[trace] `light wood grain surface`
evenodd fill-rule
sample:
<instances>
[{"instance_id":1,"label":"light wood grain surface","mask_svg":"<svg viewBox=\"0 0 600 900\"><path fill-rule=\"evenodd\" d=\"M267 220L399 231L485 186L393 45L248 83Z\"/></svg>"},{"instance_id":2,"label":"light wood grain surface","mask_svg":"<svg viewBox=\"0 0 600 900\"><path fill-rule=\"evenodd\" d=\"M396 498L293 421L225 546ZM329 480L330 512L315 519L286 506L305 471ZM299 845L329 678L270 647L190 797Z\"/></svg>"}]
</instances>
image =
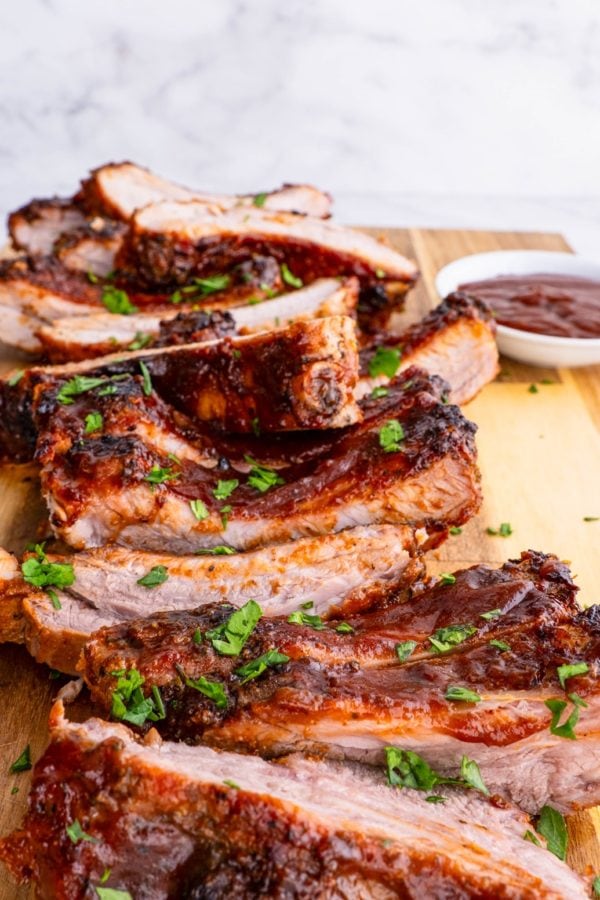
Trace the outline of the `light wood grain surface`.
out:
<instances>
[{"instance_id":1,"label":"light wood grain surface","mask_svg":"<svg viewBox=\"0 0 600 900\"><path fill-rule=\"evenodd\" d=\"M581 601L587 605L598 601L598 547L600 543L600 522L583 522L586 516L600 516L600 367L568 371L533 369L503 359L501 376L465 409L468 416L479 425L478 445L485 500L480 514L437 551L430 560L431 571L448 571L479 562L498 564L528 548L552 552L569 561L581 587ZM0 647L0 695L2 731L0 737L0 834L5 834L19 823L25 807L30 773L8 776L8 767L29 742L34 760L40 755L47 739L46 722L51 700L62 681L50 680L48 668L35 664L20 647ZM569 249L560 235L534 233L371 229L375 234L384 234L397 249L418 261L422 276L410 300L424 312L439 302L434 285L435 274L444 264L466 254L499 249ZM0 546L19 552L37 533L44 514L33 467L7 466L0 470ZM569 861L575 868L600 873L600 813L595 809L572 816L569 821L570 844ZM15 900L31 896L27 888L15 889L0 871L0 900ZM514 531L509 538L489 537L485 528L509 521ZM24 364L22 355L0 353L0 372ZM530 393L527 387L537 381L538 393ZM553 384L538 383L550 378Z\"/></svg>"}]
</instances>

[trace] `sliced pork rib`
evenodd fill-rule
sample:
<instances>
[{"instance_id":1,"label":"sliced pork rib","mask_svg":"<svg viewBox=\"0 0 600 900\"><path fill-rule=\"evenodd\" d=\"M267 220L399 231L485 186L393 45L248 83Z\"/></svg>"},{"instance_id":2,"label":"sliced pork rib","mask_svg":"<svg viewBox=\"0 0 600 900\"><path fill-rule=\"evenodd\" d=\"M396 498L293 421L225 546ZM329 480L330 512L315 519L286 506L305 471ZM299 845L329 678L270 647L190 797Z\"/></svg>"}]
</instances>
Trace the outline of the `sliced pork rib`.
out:
<instances>
[{"instance_id":1,"label":"sliced pork rib","mask_svg":"<svg viewBox=\"0 0 600 900\"><path fill-rule=\"evenodd\" d=\"M357 395L361 396L388 383L389 378L380 372L374 376L369 373L376 354L384 349L398 350L398 372L414 364L444 378L450 385L449 399L454 403L463 404L472 399L498 372L498 351L495 339L495 323L490 311L483 303L463 293L453 293L420 321L412 325L398 335L382 335L361 352L361 375Z\"/></svg>"},{"instance_id":2,"label":"sliced pork rib","mask_svg":"<svg viewBox=\"0 0 600 900\"><path fill-rule=\"evenodd\" d=\"M403 294L418 274L413 263L385 244L366 234L319 219L253 208L245 209L234 208L223 212L197 202L177 203L165 202L152 205L134 214L118 262L135 277L157 285L185 283L193 276L206 276L219 272L226 272L255 252L272 256L287 266L293 277L308 283L319 277L355 274L364 285L376 281L393 292Z\"/></svg>"},{"instance_id":3,"label":"sliced pork rib","mask_svg":"<svg viewBox=\"0 0 600 900\"><path fill-rule=\"evenodd\" d=\"M252 206L277 211L287 211L319 217L329 217L331 210L331 195L310 185L285 184L281 188L255 194L239 195L218 195L183 187L159 176L145 168L130 162L107 164L96 169L82 183L77 202L90 214L108 215L118 220L127 221L136 210L160 201L195 201L223 209L239 206Z\"/></svg>"},{"instance_id":4,"label":"sliced pork rib","mask_svg":"<svg viewBox=\"0 0 600 900\"><path fill-rule=\"evenodd\" d=\"M332 897L476 898L490 897L535 900L539 897L569 900L588 896L586 883L545 849L522 839L532 824L522 813L494 802L473 791L446 791L444 804L426 803L422 792L386 786L383 777L317 762L292 760L287 766L180 744L139 744L128 729L93 719L83 724L66 723L58 703L51 716L51 744L35 767L28 811L22 828L0 842L0 856L17 881L34 881L38 897L79 896L98 886L158 900L179 896L244 899L250 897L297 898ZM85 837L75 841L68 835L76 821Z\"/></svg>"},{"instance_id":5,"label":"sliced pork rib","mask_svg":"<svg viewBox=\"0 0 600 900\"><path fill-rule=\"evenodd\" d=\"M183 552L224 544L239 550L316 534L334 533L356 525L397 523L442 528L466 521L480 505L479 475L475 463L474 428L456 407L441 402L446 384L417 370L407 370L391 387L385 398L361 400L363 422L346 429L288 435L222 435L194 425L160 396L172 389L171 381L152 370L152 383L157 387L146 397L141 377L118 378L132 363L115 363L115 378L74 397L70 406L59 402L60 386L37 385L35 408L43 491L50 508L52 527L67 543L79 549L99 546L110 541L139 548ZM85 433L85 418L94 411L102 415L103 428L94 436ZM202 500L210 515L198 522L189 507L192 500ZM182 353L188 348L174 348L160 353ZM181 397L167 397L174 403L181 403Z\"/></svg>"},{"instance_id":6,"label":"sliced pork rib","mask_svg":"<svg viewBox=\"0 0 600 900\"><path fill-rule=\"evenodd\" d=\"M8 218L8 230L15 249L24 251L33 256L46 256L51 254L55 243L63 233L86 226L86 215L75 206L72 200L54 197L50 199L35 199L10 214Z\"/></svg>"},{"instance_id":7,"label":"sliced pork rib","mask_svg":"<svg viewBox=\"0 0 600 900\"><path fill-rule=\"evenodd\" d=\"M308 287L269 299L265 297L264 287L253 296L242 298L239 307L210 298L196 310L171 304L154 312L143 312L116 316L106 312L98 312L84 316L59 318L39 327L36 333L44 354L53 362L65 362L97 357L121 350L130 350L141 342L144 346L164 346L208 339L199 333L206 316L219 314L230 316L231 330L241 333L269 330L306 319L342 315L354 316L358 297L358 286L355 279L319 279Z\"/></svg>"},{"instance_id":8,"label":"sliced pork rib","mask_svg":"<svg viewBox=\"0 0 600 900\"><path fill-rule=\"evenodd\" d=\"M424 529L416 531L399 525L352 529L326 537L306 538L294 542L234 555L169 556L111 547L66 557L49 553L50 561L72 563L75 579L71 587L56 591L61 607L57 610L45 593L27 585L16 571L16 560L7 555L6 578L0 582L0 640L25 643L32 656L60 671L75 675L81 650L93 632L102 627L154 615L159 611L195 609L201 603L208 605L222 600L242 606L250 595L259 603L265 615L289 614L301 604L310 601L312 610L321 616L344 615L395 600L399 592L407 589L424 572L420 555L443 539L443 533L427 534ZM138 582L150 573L163 567L166 580L151 590Z\"/></svg>"},{"instance_id":9,"label":"sliced pork rib","mask_svg":"<svg viewBox=\"0 0 600 900\"><path fill-rule=\"evenodd\" d=\"M417 752L436 769L447 773L459 766L463 754L476 758L487 786L534 813L548 802L563 812L600 802L600 696L597 685L600 654L599 607L581 612L574 601L575 588L566 569L555 558L529 552L520 563L509 563L496 572L480 567L456 573L454 584L440 583L408 604L321 626L298 612L300 623L277 619L259 623L239 656L224 656L213 646L232 610L215 608L177 614L169 613L104 630L92 637L85 651L85 676L95 700L109 711L116 680L109 672L134 667L147 679L146 691L156 684L166 700L167 717L156 725L168 736L272 756L297 750L380 763L386 744ZM276 649L290 659L249 681L235 672L272 649ZM564 702L563 712L579 711L573 738L555 731L554 714L545 701ZM221 709L189 684L201 676L220 683L228 701ZM197 630L206 637L199 643L192 639Z\"/></svg>"}]
</instances>

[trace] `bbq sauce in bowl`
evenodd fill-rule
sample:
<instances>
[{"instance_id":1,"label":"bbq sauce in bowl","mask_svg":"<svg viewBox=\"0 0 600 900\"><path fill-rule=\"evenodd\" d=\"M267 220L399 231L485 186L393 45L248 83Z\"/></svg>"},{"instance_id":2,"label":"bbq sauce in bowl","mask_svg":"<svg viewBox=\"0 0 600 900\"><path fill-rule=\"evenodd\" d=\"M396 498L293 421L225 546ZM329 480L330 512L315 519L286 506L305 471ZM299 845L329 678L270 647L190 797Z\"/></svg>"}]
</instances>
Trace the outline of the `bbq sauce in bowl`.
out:
<instances>
[{"instance_id":1,"label":"bbq sauce in bowl","mask_svg":"<svg viewBox=\"0 0 600 900\"><path fill-rule=\"evenodd\" d=\"M591 339L600 337L600 281L571 275L549 274L534 274L530 275L505 275L461 284L458 288L486 302L491 308L498 323L514 329L550 336Z\"/></svg>"}]
</instances>

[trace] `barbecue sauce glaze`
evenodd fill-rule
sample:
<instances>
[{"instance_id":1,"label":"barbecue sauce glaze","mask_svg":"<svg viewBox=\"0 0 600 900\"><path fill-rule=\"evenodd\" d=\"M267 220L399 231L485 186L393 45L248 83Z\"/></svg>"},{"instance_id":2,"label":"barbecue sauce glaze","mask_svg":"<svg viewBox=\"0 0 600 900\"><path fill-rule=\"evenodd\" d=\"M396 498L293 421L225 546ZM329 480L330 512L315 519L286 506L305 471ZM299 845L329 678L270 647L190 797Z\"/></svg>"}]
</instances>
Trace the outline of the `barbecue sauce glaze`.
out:
<instances>
[{"instance_id":1,"label":"barbecue sauce glaze","mask_svg":"<svg viewBox=\"0 0 600 900\"><path fill-rule=\"evenodd\" d=\"M498 323L518 330L553 336L577 338L600 338L600 282L570 275L550 274L533 274L529 275L507 275L461 284L459 289L489 304Z\"/></svg>"}]
</instances>

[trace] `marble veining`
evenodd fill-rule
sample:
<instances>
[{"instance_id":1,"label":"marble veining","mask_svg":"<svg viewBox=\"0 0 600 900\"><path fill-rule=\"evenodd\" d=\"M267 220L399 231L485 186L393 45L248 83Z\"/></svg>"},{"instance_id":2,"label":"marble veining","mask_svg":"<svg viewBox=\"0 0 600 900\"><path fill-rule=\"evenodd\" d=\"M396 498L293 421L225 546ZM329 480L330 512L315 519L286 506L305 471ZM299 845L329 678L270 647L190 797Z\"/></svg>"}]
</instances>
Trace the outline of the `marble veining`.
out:
<instances>
[{"instance_id":1,"label":"marble veining","mask_svg":"<svg viewBox=\"0 0 600 900\"><path fill-rule=\"evenodd\" d=\"M600 222L600 10L597 0L330 0L171 0L166 4L151 0L24 0L0 6L0 215L34 195L71 192L87 168L110 159L131 158L190 185L224 191L259 189L287 180L307 180L329 188L336 196L338 217L344 221L488 227L548 227L580 233L577 239L594 253Z\"/></svg>"}]
</instances>

